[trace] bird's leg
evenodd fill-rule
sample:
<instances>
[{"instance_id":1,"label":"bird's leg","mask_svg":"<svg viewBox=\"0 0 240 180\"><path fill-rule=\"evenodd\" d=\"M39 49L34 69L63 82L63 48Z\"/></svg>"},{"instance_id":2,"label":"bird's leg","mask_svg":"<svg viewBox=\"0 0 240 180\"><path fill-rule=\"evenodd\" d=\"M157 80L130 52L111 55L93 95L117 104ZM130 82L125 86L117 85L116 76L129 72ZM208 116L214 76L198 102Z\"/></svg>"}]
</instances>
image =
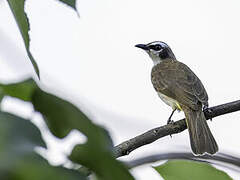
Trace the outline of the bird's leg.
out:
<instances>
[{"instance_id":1,"label":"bird's leg","mask_svg":"<svg viewBox=\"0 0 240 180\"><path fill-rule=\"evenodd\" d=\"M173 110L169 118L168 119L167 124L173 123L173 119L172 121L171 118L176 110L176 108L174 109Z\"/></svg>"},{"instance_id":2,"label":"bird's leg","mask_svg":"<svg viewBox=\"0 0 240 180\"><path fill-rule=\"evenodd\" d=\"M174 109L173 110L169 118L168 119L167 124L173 123L175 121L171 120L171 118L176 110L176 108ZM172 137L172 135L170 134L171 139Z\"/></svg>"}]
</instances>

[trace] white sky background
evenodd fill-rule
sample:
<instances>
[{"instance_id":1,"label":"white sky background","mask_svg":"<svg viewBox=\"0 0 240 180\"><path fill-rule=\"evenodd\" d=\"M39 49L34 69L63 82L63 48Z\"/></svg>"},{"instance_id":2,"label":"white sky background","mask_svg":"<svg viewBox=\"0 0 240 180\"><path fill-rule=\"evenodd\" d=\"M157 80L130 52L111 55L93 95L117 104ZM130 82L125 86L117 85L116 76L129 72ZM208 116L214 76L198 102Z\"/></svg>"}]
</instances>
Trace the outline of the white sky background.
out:
<instances>
[{"instance_id":1,"label":"white sky background","mask_svg":"<svg viewBox=\"0 0 240 180\"><path fill-rule=\"evenodd\" d=\"M115 144L131 138L152 128L166 124L167 119L172 110L160 100L153 88L150 79L150 74L152 63L146 53L133 46L139 43L146 43L157 40L165 41L170 45L178 60L188 65L198 76L202 81L208 93L210 106L217 105L240 99L239 70L240 55L239 51L240 33L240 2L236 0L223 1L215 0L210 1L206 0L196 1L187 0L175 1L152 0L144 1L134 0L130 1L126 0L117 1L103 0L78 0L79 19L74 11L70 8L57 1L41 0L26 1L26 11L30 21L31 50L40 68L41 82L44 88L69 100L83 109L98 123L104 125L110 132ZM20 34L6 1L0 0L0 79L5 82L22 79L34 74L30 61L27 57ZM240 123L239 118L239 113L234 113L215 118L209 125L218 143L220 152L240 155L239 130ZM190 151L188 133L186 132L163 138L149 145L140 148L123 159L127 160L151 154L163 152L172 152L180 150ZM63 143L56 140L45 133L50 151L46 153L51 163L57 164L65 162L60 152L69 153L72 147L70 142L76 142L79 136L73 135L67 138ZM26 117L33 117L31 106L7 99L4 108L9 111L17 112ZM134 176L139 180L156 180L160 177L148 166L143 166L133 171ZM178 120L183 117L183 113L176 113L172 119ZM228 171L232 177L238 177L235 173ZM41 119L35 115L33 119Z\"/></svg>"}]
</instances>

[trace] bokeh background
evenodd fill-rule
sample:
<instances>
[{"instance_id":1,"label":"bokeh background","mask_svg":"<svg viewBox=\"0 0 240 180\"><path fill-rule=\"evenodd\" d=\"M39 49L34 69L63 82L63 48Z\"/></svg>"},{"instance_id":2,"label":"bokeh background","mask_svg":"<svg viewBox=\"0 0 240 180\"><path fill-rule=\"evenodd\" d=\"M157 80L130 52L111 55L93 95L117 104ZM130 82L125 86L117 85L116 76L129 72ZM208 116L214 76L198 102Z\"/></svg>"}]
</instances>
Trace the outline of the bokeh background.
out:
<instances>
[{"instance_id":1,"label":"bokeh background","mask_svg":"<svg viewBox=\"0 0 240 180\"><path fill-rule=\"evenodd\" d=\"M101 0L78 0L77 7L80 17L70 8L58 1L40 0L26 1L25 7L30 23L31 51L39 66L41 79L40 85L45 89L63 97L77 105L97 123L102 125L110 132L115 145L151 129L166 124L167 119L171 112L170 108L159 99L151 84L150 73L153 65L148 55L133 46L139 43L146 43L157 40L165 41L170 45L178 60L188 65L198 76L202 81L208 93L210 106L218 105L240 99L239 69L240 61L239 45L240 39L240 2L236 0L225 1L221 0L203 0L199 1L181 0L174 0L170 1L156 0L141 1L135 0L130 1L124 0L119 1ZM36 76L26 53L22 38L6 1L0 0L0 81L5 82L11 82L21 80L30 76ZM67 164L66 155L70 153L74 143L85 141L84 136L74 131L62 141L57 140L48 133L40 116L34 112L30 104L21 102L10 98L5 98L2 108L7 111L14 112L22 116L32 119L41 129L48 146L49 150L36 149L54 165ZM218 143L220 152L228 153L232 155L240 155L239 131L240 121L240 114L238 112L215 118L208 124ZM164 152L190 151L188 133L185 131L172 137L165 137L149 145L139 148L121 160L129 160L148 155ZM149 179L154 180L160 180L159 176L149 165L145 165L132 170L133 175L139 180ZM240 176L235 172L223 169L236 179ZM181 113L176 113L172 118L177 120L185 116Z\"/></svg>"}]
</instances>

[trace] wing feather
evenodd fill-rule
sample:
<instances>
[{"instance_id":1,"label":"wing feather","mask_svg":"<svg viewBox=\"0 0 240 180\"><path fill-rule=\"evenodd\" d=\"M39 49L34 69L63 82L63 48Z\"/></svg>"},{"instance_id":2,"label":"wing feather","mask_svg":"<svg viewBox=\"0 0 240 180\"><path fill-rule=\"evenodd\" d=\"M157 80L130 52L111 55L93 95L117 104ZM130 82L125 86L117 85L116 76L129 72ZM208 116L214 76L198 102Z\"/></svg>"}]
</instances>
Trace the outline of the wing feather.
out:
<instances>
[{"instance_id":1,"label":"wing feather","mask_svg":"<svg viewBox=\"0 0 240 180\"><path fill-rule=\"evenodd\" d=\"M184 64L178 61L176 61L166 60L154 66L152 70L151 76L152 82L154 87L157 92L160 92L176 100L181 104L185 105L195 110L199 109L199 103L200 103L207 106L208 104L208 96L206 91L203 85L200 80L191 70L191 69Z\"/></svg>"}]
</instances>

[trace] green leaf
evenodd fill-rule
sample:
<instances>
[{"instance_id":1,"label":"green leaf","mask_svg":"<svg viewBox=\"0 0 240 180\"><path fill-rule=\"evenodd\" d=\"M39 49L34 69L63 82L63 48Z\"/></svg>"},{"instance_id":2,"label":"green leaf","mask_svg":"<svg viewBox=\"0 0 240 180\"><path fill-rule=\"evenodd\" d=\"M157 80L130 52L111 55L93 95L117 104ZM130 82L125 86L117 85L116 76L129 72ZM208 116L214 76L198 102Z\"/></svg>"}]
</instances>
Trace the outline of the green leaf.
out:
<instances>
[{"instance_id":1,"label":"green leaf","mask_svg":"<svg viewBox=\"0 0 240 180\"><path fill-rule=\"evenodd\" d=\"M81 145L77 145L74 149L70 157L71 160L82 165L87 167L94 171L101 179L108 180L113 180L111 179L120 180L133 180L133 178L128 171L126 167L114 158L112 150L113 150L113 146L112 141L107 131L101 127L93 123L81 110L71 103L63 99L51 94L44 91L37 87L36 83L31 79L24 81L19 83L9 84L8 85L0 84L0 90L4 96L8 95L29 101L33 104L35 110L41 113L51 132L56 136L60 138L63 138L68 135L71 130L75 129L83 133L87 138L87 143Z\"/></svg>"},{"instance_id":2,"label":"green leaf","mask_svg":"<svg viewBox=\"0 0 240 180\"><path fill-rule=\"evenodd\" d=\"M0 84L0 96L4 97L3 96L5 95L18 98L25 101L31 101L32 95L35 90L36 87L37 89L37 86L34 81L33 79L29 79L20 83L4 84Z\"/></svg>"},{"instance_id":3,"label":"green leaf","mask_svg":"<svg viewBox=\"0 0 240 180\"><path fill-rule=\"evenodd\" d=\"M58 0L66 4L71 7L75 10L76 10L76 0Z\"/></svg>"},{"instance_id":4,"label":"green leaf","mask_svg":"<svg viewBox=\"0 0 240 180\"><path fill-rule=\"evenodd\" d=\"M41 136L41 134L38 128L28 120L26 120L17 116L13 115L12 114L0 111L0 153L1 165L4 165L4 158L7 162L9 158L15 158L14 155L19 156L19 154L23 154L22 155L34 150L35 147L38 146L46 147L46 146ZM3 156L4 153L10 154L7 156Z\"/></svg>"},{"instance_id":5,"label":"green leaf","mask_svg":"<svg viewBox=\"0 0 240 180\"><path fill-rule=\"evenodd\" d=\"M36 111L40 112L42 114L48 125L48 126L53 134L58 137L61 138L65 137L71 130L76 129L80 130L83 133L90 138L92 138L92 136L97 137L100 141L102 138L103 142L100 144L104 143L105 139L107 139L107 144L110 140L111 141L108 137L109 136L105 136L105 133L92 123L84 113L82 112L75 106L69 102L53 95L49 93L47 93L38 88L34 91L34 92L32 96L32 102ZM95 134L98 133L100 134Z\"/></svg>"},{"instance_id":6,"label":"green leaf","mask_svg":"<svg viewBox=\"0 0 240 180\"><path fill-rule=\"evenodd\" d=\"M60 138L65 137L71 130L76 129L86 135L88 139L87 143L82 145L77 145L74 149L70 157L71 160L75 162L83 165L93 170L100 177L105 180L113 180L111 179L120 180L132 180L132 177L124 166L113 157L112 151L113 145L110 137L106 131L102 128L93 124L87 116L80 111L77 107L70 103L51 94L44 92L40 89L36 89L32 99L33 104L36 110L42 114L49 128L54 135Z\"/></svg>"},{"instance_id":7,"label":"green leaf","mask_svg":"<svg viewBox=\"0 0 240 180\"><path fill-rule=\"evenodd\" d=\"M46 147L46 146L41 136L41 134L38 128L28 120L19 117L5 112L0 112L0 157L1 161L0 166L0 179L13 180L36 180L53 179L64 180L68 179L73 180L87 180L78 171L72 170L67 169L62 167L54 167L48 164L49 163L34 151L37 146Z\"/></svg>"},{"instance_id":8,"label":"green leaf","mask_svg":"<svg viewBox=\"0 0 240 180\"><path fill-rule=\"evenodd\" d=\"M48 180L52 179L63 180L87 180L87 178L83 176L78 172L76 170L72 170L61 167L60 166L56 167L49 165L48 162L38 155L37 154L33 154L28 156L27 156L16 162L15 166L14 166L6 173L5 177L0 179L15 180Z\"/></svg>"},{"instance_id":9,"label":"green leaf","mask_svg":"<svg viewBox=\"0 0 240 180\"><path fill-rule=\"evenodd\" d=\"M163 180L209 180L231 180L233 179L224 172L220 170L219 170L207 163L185 160L171 160L173 161L168 161L162 165L153 168L165 179Z\"/></svg>"},{"instance_id":10,"label":"green leaf","mask_svg":"<svg viewBox=\"0 0 240 180\"><path fill-rule=\"evenodd\" d=\"M74 162L78 163L90 168L91 169L96 173L99 178L99 179L108 180L113 180L111 179L118 180L132 180L134 179L129 173L124 165L115 159L113 155L106 151L104 153L104 150L97 147L92 144L91 145L87 143L83 145L77 145L73 150L71 156L70 154L70 159Z\"/></svg>"},{"instance_id":11,"label":"green leaf","mask_svg":"<svg viewBox=\"0 0 240 180\"><path fill-rule=\"evenodd\" d=\"M35 71L38 77L40 78L39 70L37 64L32 55L29 48L29 42L30 40L28 32L30 29L28 20L27 16L24 11L24 6L25 0L7 0L11 10L14 16L20 31L23 39L24 41L25 46L28 56L29 57L31 61Z\"/></svg>"},{"instance_id":12,"label":"green leaf","mask_svg":"<svg viewBox=\"0 0 240 180\"><path fill-rule=\"evenodd\" d=\"M7 0L8 3L11 10L13 14L24 41L25 47L29 58L39 79L40 79L40 75L38 66L35 60L30 51L30 40L28 32L29 32L30 28L28 18L24 10L24 8L25 0ZM76 0L58 0L61 2L66 4L71 7L76 11Z\"/></svg>"}]
</instances>

